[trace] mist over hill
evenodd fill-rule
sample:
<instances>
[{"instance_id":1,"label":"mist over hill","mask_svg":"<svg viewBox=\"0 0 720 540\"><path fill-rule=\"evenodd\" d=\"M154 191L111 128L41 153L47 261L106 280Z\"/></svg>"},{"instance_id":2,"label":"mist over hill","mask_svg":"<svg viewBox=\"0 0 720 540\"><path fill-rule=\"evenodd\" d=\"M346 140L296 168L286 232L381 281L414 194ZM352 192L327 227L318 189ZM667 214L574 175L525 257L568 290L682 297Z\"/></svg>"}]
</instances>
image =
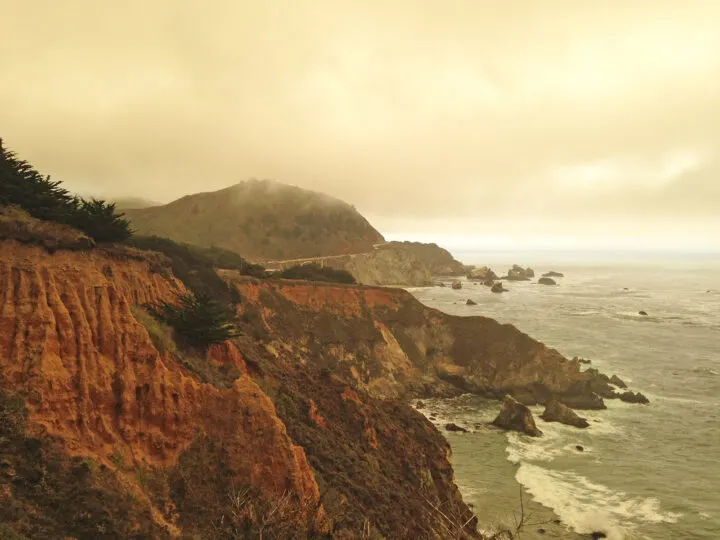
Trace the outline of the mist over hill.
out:
<instances>
[{"instance_id":1,"label":"mist over hill","mask_svg":"<svg viewBox=\"0 0 720 540\"><path fill-rule=\"evenodd\" d=\"M188 195L166 205L139 209L127 209L126 214L138 234L164 236L176 241L207 247L215 246L234 251L252 260L273 260L367 252L372 251L373 245L384 242L383 236L351 205L327 195L268 180L249 180L218 191Z\"/></svg>"}]
</instances>

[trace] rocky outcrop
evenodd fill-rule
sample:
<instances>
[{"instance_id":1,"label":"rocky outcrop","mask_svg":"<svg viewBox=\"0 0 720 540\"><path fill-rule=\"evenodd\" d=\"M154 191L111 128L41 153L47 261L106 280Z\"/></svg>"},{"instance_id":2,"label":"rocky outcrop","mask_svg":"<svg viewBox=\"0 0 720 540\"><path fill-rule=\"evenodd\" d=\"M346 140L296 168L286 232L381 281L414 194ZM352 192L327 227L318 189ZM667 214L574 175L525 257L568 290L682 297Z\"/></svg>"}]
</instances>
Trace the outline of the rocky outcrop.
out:
<instances>
[{"instance_id":1,"label":"rocky outcrop","mask_svg":"<svg viewBox=\"0 0 720 540\"><path fill-rule=\"evenodd\" d=\"M620 393L618 397L621 400L628 403L647 404L649 403L649 399L641 393L639 392L625 391L627 392Z\"/></svg>"},{"instance_id":2,"label":"rocky outcrop","mask_svg":"<svg viewBox=\"0 0 720 540\"><path fill-rule=\"evenodd\" d=\"M542 273L542 277L559 278L565 277L564 276L564 274L559 272L554 271L550 271L543 274Z\"/></svg>"},{"instance_id":3,"label":"rocky outcrop","mask_svg":"<svg viewBox=\"0 0 720 540\"><path fill-rule=\"evenodd\" d=\"M503 400L502 407L498 415L492 423L494 425L504 429L518 431L534 437L542 436L542 432L536 427L534 419L529 408L516 400L512 396L508 395Z\"/></svg>"},{"instance_id":4,"label":"rocky outcrop","mask_svg":"<svg viewBox=\"0 0 720 540\"><path fill-rule=\"evenodd\" d=\"M472 280L480 281L484 282L497 280L498 277L493 270L486 266L477 268L473 268L467 275L467 279Z\"/></svg>"},{"instance_id":5,"label":"rocky outcrop","mask_svg":"<svg viewBox=\"0 0 720 540\"><path fill-rule=\"evenodd\" d=\"M504 288L502 282L498 282L494 284L493 284L491 288L491 292L496 293L500 293L507 292L508 290Z\"/></svg>"},{"instance_id":6,"label":"rocky outcrop","mask_svg":"<svg viewBox=\"0 0 720 540\"><path fill-rule=\"evenodd\" d=\"M541 416L542 419L548 422L556 422L580 428L586 428L590 425L585 418L580 417L570 408L556 400L554 400L547 404L545 409Z\"/></svg>"},{"instance_id":7,"label":"rocky outcrop","mask_svg":"<svg viewBox=\"0 0 720 540\"><path fill-rule=\"evenodd\" d=\"M436 276L456 276L465 274L465 266L451 255L450 252L434 243L411 242L407 241L401 242L391 241L381 247L385 249L391 249L404 250L413 254L418 262L426 267L430 274Z\"/></svg>"},{"instance_id":8,"label":"rocky outcrop","mask_svg":"<svg viewBox=\"0 0 720 540\"><path fill-rule=\"evenodd\" d=\"M547 285L557 285L557 283L552 278L546 277L542 277L538 280L538 284Z\"/></svg>"},{"instance_id":9,"label":"rocky outcrop","mask_svg":"<svg viewBox=\"0 0 720 540\"><path fill-rule=\"evenodd\" d=\"M453 281L451 288L457 290L462 289L462 282L458 280L454 281Z\"/></svg>"},{"instance_id":10,"label":"rocky outcrop","mask_svg":"<svg viewBox=\"0 0 720 540\"><path fill-rule=\"evenodd\" d=\"M445 429L448 431L455 432L459 432L466 433L468 430L454 423L449 423L445 425Z\"/></svg>"},{"instance_id":11,"label":"rocky outcrop","mask_svg":"<svg viewBox=\"0 0 720 540\"><path fill-rule=\"evenodd\" d=\"M612 375L609 380L610 383L620 388L624 389L628 388L625 382L616 375Z\"/></svg>"},{"instance_id":12,"label":"rocky outcrop","mask_svg":"<svg viewBox=\"0 0 720 540\"><path fill-rule=\"evenodd\" d=\"M513 265L513 267L509 270L507 275L503 278L512 281L528 281L535 276L535 274L532 268L523 268L518 265Z\"/></svg>"}]
</instances>

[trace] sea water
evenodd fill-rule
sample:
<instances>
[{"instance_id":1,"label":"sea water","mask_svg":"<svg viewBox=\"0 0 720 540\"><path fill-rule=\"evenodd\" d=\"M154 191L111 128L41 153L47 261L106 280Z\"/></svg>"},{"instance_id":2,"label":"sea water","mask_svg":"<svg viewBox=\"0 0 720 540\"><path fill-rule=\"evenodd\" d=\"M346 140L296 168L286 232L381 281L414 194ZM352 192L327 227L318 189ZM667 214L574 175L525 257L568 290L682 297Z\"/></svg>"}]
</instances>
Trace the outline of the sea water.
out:
<instances>
[{"instance_id":1,"label":"sea water","mask_svg":"<svg viewBox=\"0 0 720 540\"><path fill-rule=\"evenodd\" d=\"M486 427L500 408L498 403L467 395L451 400L430 400L423 411L441 428L448 421L470 428L470 433L448 433L458 485L486 527L503 525L513 529L524 515L523 538L578 538L597 531L612 539L720 539L720 262L710 259L650 261L611 260L588 262L564 260L562 264L514 258L492 265L499 275L515 262L534 266L537 277L533 282L507 282L508 293L494 294L482 285L464 281L462 290L438 287L409 289L424 304L458 316L483 315L513 325L568 357L577 356L592 359L592 366L607 374L617 374L633 389L649 397L650 405L629 404L607 399L608 410L579 412L591 422L586 430L540 420L541 407L532 408L544 437L532 438L516 433L505 433ZM564 272L556 287L533 283L541 273L552 270ZM464 257L467 262L486 264L488 259ZM467 298L476 301L476 306L466 306Z\"/></svg>"}]
</instances>

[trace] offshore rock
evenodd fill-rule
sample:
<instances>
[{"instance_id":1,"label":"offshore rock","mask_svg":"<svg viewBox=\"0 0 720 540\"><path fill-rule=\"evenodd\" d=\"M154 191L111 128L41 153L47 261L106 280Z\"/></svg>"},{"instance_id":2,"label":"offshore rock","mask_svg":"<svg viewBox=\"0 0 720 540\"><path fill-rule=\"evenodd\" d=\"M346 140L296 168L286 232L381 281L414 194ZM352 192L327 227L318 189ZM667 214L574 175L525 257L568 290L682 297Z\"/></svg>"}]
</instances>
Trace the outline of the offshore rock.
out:
<instances>
[{"instance_id":1,"label":"offshore rock","mask_svg":"<svg viewBox=\"0 0 720 540\"><path fill-rule=\"evenodd\" d=\"M552 400L546 407L541 416L542 419L548 422L556 422L580 428L586 428L590 425L585 418L580 417L570 408L556 400Z\"/></svg>"},{"instance_id":2,"label":"offshore rock","mask_svg":"<svg viewBox=\"0 0 720 540\"><path fill-rule=\"evenodd\" d=\"M509 395L506 395L503 402L500 412L492 423L494 425L504 429L518 431L534 437L542 436L542 432L537 428L531 412L528 407L519 402Z\"/></svg>"}]
</instances>

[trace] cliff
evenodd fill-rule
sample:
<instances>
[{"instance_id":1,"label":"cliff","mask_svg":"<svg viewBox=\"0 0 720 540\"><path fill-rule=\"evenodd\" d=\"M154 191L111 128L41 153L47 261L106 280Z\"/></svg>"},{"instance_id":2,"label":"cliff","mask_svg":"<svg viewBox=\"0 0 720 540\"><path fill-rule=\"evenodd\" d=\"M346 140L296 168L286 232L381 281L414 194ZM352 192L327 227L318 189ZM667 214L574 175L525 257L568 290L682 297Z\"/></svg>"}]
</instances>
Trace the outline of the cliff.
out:
<instances>
[{"instance_id":1,"label":"cliff","mask_svg":"<svg viewBox=\"0 0 720 540\"><path fill-rule=\"evenodd\" d=\"M386 398L400 398L456 395L464 391L500 399L508 393L528 403L546 403L553 397L572 400L577 407L584 398L591 398L593 393L586 386L595 383L595 374L581 371L579 361L566 359L559 353L534 340L511 325L502 325L489 318L452 316L424 306L405 290L397 289L286 281L265 281L239 276L230 271L220 273L236 286L241 296L240 308L247 328L252 328L252 338L279 351L288 351L296 361L317 364L375 396Z\"/></svg>"},{"instance_id":2,"label":"cliff","mask_svg":"<svg viewBox=\"0 0 720 540\"><path fill-rule=\"evenodd\" d=\"M384 241L383 237L349 204L322 194L271 181L249 180L219 191L189 195L163 206L127 210L126 214L138 234L160 236L202 247L220 247L237 253L251 260L261 261L290 259L372 251L373 245Z\"/></svg>"},{"instance_id":3,"label":"cliff","mask_svg":"<svg viewBox=\"0 0 720 540\"><path fill-rule=\"evenodd\" d=\"M454 259L450 252L434 243L408 242L410 241L398 242L394 241L388 243L388 245L405 250L413 254L428 270L434 276L449 276L462 275L466 273L466 268L461 262Z\"/></svg>"},{"instance_id":4,"label":"cliff","mask_svg":"<svg viewBox=\"0 0 720 540\"><path fill-rule=\"evenodd\" d=\"M474 528L453 480L449 446L437 430L418 413L401 401L380 399L324 369L321 357L292 354L305 348L303 336L287 332L281 340L258 339L252 334L263 330L273 308L261 305L259 297L285 298L269 285L250 281L238 286L247 296L245 335L232 343L212 347L203 357L179 348L168 331L141 310L144 303L171 299L185 288L173 275L165 257L124 248L48 252L45 248L4 241L0 243L0 360L2 383L0 394L0 531L15 531L29 538L100 537L170 538L189 534L231 539L262 529L267 538L328 534L337 538L376 537L407 538L445 538L450 534L448 521L432 508L442 506L443 512ZM366 321L344 322L331 332L364 334ZM333 309L343 312L356 309L339 296ZM313 294L315 286L294 289L299 296ZM352 347L330 339L326 346ZM360 296L386 293L357 291Z\"/></svg>"},{"instance_id":5,"label":"cliff","mask_svg":"<svg viewBox=\"0 0 720 540\"><path fill-rule=\"evenodd\" d=\"M381 286L428 286L433 284L433 276L462 274L464 270L462 263L456 261L448 251L433 244L406 242L388 242L374 246L372 251L365 253L320 257L287 261L274 261L269 265L274 268L283 268L307 262L311 262L350 272L359 284Z\"/></svg>"}]
</instances>

